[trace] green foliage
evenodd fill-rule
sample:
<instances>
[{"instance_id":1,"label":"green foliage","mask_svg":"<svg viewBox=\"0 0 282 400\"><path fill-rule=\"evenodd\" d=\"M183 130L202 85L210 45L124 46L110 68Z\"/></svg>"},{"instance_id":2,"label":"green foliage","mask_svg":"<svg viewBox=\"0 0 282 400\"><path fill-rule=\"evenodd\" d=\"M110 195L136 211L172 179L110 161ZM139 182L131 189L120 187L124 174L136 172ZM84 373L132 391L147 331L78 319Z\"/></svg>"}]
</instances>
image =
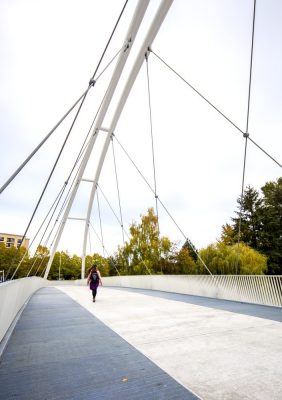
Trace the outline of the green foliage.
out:
<instances>
[{"instance_id":1,"label":"green foliage","mask_svg":"<svg viewBox=\"0 0 282 400\"><path fill-rule=\"evenodd\" d=\"M263 230L262 228L260 249L268 258L268 274L282 274L282 177L275 182L268 182L261 188L264 196L264 210L262 218Z\"/></svg>"},{"instance_id":2,"label":"green foliage","mask_svg":"<svg viewBox=\"0 0 282 400\"><path fill-rule=\"evenodd\" d=\"M240 222L240 213L241 215L241 228L240 241L242 241L253 248L258 249L260 242L260 236L262 229L263 200L259 196L259 192L248 185L242 198L241 197L237 199L239 211L236 211L237 217L233 218L232 219L234 223L233 230L234 228L234 237L237 242L238 236Z\"/></svg>"},{"instance_id":3,"label":"green foliage","mask_svg":"<svg viewBox=\"0 0 282 400\"><path fill-rule=\"evenodd\" d=\"M86 259L86 267L87 275L86 273L87 276L90 271L91 267L94 264L96 264L102 276L109 276L110 268L110 264L109 259L102 256L97 253L94 253L93 256L87 256Z\"/></svg>"},{"instance_id":4,"label":"green foliage","mask_svg":"<svg viewBox=\"0 0 282 400\"><path fill-rule=\"evenodd\" d=\"M141 215L141 223L133 222L130 228L130 238L128 242L125 242L124 246L119 247L115 260L121 274L137 274L160 273L166 272L170 263L170 259L172 255L173 243L166 237L159 236L158 219L154 212L154 208L149 208L146 215Z\"/></svg>"},{"instance_id":5,"label":"green foliage","mask_svg":"<svg viewBox=\"0 0 282 400\"><path fill-rule=\"evenodd\" d=\"M232 220L233 224L226 224L222 226L222 235L216 244L212 244L198 253L213 274L235 274L238 260L238 274L282 274L282 177L275 182L268 182L261 188L262 195L249 185L244 192L243 197L238 199L238 209L235 216ZM102 276L111 276L119 273L123 275L144 274L205 274L209 273L197 257L195 246L187 239L180 250L169 238L159 234L158 220L153 208L149 208L139 223L133 222L130 227L130 237L124 245L119 247L117 253L110 257L106 258L96 253L86 256L85 263L86 274L93 263L97 264ZM5 278L9 270L9 277L11 277L21 259L21 264L16 274L16 278L35 275L42 276L49 260L49 249L40 244L32 257L27 253L22 261L26 249L22 246L18 251L15 247L7 248L0 242L0 270L4 270ZM49 275L49 279L79 279L81 275L81 258L76 255L70 256L66 251L56 252ZM240 237L240 244L238 245L238 237L240 216L241 216Z\"/></svg>"},{"instance_id":6,"label":"green foliage","mask_svg":"<svg viewBox=\"0 0 282 400\"><path fill-rule=\"evenodd\" d=\"M186 239L185 244L184 242L183 248L186 248L188 252L188 253L193 260L196 261L197 261L197 255L196 251L197 251L195 246L193 245L189 239Z\"/></svg>"},{"instance_id":7,"label":"green foliage","mask_svg":"<svg viewBox=\"0 0 282 400\"><path fill-rule=\"evenodd\" d=\"M8 273L8 278L10 278L16 269L19 263L23 257L26 251L26 247L21 247L18 249L14 246L7 248L4 243L0 243L0 270L4 270L4 275L6 279ZM28 254L23 261L14 278L20 278L26 276L29 267L28 258Z\"/></svg>"},{"instance_id":8,"label":"green foliage","mask_svg":"<svg viewBox=\"0 0 282 400\"><path fill-rule=\"evenodd\" d=\"M258 191L248 186L244 192L243 198L237 199L239 211L236 212L237 217L233 218L233 226L227 224L223 226L222 234L220 240L222 242L230 245L238 241L239 223L241 212L241 231L240 240L255 249L267 256L267 274L282 274L282 177L275 182L268 182L261 188L262 192L262 196L260 196Z\"/></svg>"},{"instance_id":9,"label":"green foliage","mask_svg":"<svg viewBox=\"0 0 282 400\"><path fill-rule=\"evenodd\" d=\"M231 245L235 243L235 233L233 228L230 224L226 224L222 226L222 233L219 242L221 242L227 245Z\"/></svg>"},{"instance_id":10,"label":"green foliage","mask_svg":"<svg viewBox=\"0 0 282 400\"><path fill-rule=\"evenodd\" d=\"M180 250L180 251L176 253L175 257L176 261L176 272L174 273L183 274L197 274L198 272L198 267L194 257L191 256L191 254L187 248L183 246Z\"/></svg>"},{"instance_id":11,"label":"green foliage","mask_svg":"<svg viewBox=\"0 0 282 400\"><path fill-rule=\"evenodd\" d=\"M243 243L239 243L239 249L237 244L229 246L221 242L222 243L211 244L205 249L200 250L199 254L208 267L212 274L222 274L227 275L236 273L236 264L238 258L238 274L247 275L253 274L258 275L262 274L265 272L267 265L267 257ZM198 260L198 266L200 273L204 274L208 273L202 264Z\"/></svg>"},{"instance_id":12,"label":"green foliage","mask_svg":"<svg viewBox=\"0 0 282 400\"><path fill-rule=\"evenodd\" d=\"M62 251L60 252L56 252L53 261L48 278L48 279L55 280L61 279L64 280L71 280L80 279L81 275L81 258L76 255L71 256L66 252Z\"/></svg>"}]
</instances>

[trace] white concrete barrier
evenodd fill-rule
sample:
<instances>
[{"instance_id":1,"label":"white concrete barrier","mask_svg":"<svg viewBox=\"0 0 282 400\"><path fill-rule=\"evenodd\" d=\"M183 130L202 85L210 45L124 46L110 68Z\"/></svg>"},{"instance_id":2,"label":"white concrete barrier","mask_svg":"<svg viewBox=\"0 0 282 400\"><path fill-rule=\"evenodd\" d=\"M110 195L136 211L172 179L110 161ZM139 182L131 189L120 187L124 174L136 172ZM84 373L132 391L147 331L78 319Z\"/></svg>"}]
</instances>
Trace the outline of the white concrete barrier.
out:
<instances>
[{"instance_id":1,"label":"white concrete barrier","mask_svg":"<svg viewBox=\"0 0 282 400\"><path fill-rule=\"evenodd\" d=\"M30 296L39 289L48 285L49 283L45 279L37 277L30 277L26 278L18 279L6 282L0 284L0 343L9 328L18 313Z\"/></svg>"},{"instance_id":2,"label":"white concrete barrier","mask_svg":"<svg viewBox=\"0 0 282 400\"><path fill-rule=\"evenodd\" d=\"M142 276L125 276L107 277L103 278L103 282L104 286L128 287L133 288L158 290L168 292L201 296L215 298L251 303L274 306L282 307L282 276L246 275L216 275L212 276L208 275L146 275Z\"/></svg>"},{"instance_id":3,"label":"white concrete barrier","mask_svg":"<svg viewBox=\"0 0 282 400\"><path fill-rule=\"evenodd\" d=\"M87 284L87 280L85 279L79 279L77 280L55 280L49 281L49 285L54 286L70 286L68 285L74 286L72 285L85 286Z\"/></svg>"}]
</instances>

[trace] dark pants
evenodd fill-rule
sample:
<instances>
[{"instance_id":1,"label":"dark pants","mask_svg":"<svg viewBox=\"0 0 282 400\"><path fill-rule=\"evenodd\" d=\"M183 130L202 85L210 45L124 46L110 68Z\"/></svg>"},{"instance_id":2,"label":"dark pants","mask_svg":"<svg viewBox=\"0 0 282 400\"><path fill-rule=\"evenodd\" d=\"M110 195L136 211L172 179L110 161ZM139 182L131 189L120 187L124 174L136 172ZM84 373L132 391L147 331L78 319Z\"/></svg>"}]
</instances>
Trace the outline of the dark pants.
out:
<instances>
[{"instance_id":1,"label":"dark pants","mask_svg":"<svg viewBox=\"0 0 282 400\"><path fill-rule=\"evenodd\" d=\"M94 299L95 299L97 292L97 288L98 287L92 289L93 300Z\"/></svg>"}]
</instances>

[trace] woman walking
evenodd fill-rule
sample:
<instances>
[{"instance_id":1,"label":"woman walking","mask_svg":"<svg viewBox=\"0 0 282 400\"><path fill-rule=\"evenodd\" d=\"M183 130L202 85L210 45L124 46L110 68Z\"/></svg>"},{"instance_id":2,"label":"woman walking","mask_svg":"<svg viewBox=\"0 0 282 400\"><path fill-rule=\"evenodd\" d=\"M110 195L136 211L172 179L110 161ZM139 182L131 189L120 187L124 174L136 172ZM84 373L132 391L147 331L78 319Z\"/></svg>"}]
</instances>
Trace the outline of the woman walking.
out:
<instances>
[{"instance_id":1,"label":"woman walking","mask_svg":"<svg viewBox=\"0 0 282 400\"><path fill-rule=\"evenodd\" d=\"M90 284L90 290L92 290L93 302L95 302L96 295L97 293L97 289L100 283L102 286L102 282L100 273L96 265L94 263L91 268L89 273L87 277L87 284L91 283Z\"/></svg>"}]
</instances>

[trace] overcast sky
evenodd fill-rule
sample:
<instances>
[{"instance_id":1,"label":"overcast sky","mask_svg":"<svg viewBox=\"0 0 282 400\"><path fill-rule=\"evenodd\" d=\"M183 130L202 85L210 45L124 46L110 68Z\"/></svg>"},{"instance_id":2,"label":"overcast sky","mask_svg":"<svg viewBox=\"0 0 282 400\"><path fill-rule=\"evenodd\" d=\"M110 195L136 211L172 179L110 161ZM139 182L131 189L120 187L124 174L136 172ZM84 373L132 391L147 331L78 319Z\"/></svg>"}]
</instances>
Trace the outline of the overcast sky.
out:
<instances>
[{"instance_id":1,"label":"overcast sky","mask_svg":"<svg viewBox=\"0 0 282 400\"><path fill-rule=\"evenodd\" d=\"M1 156L0 185L4 183L87 87L125 0L0 0L0 114ZM220 238L221 227L234 215L241 189L244 148L243 135L212 108L151 54L149 58L149 65L157 186L157 193L183 231L199 249ZM170 65L230 119L244 132L246 127L253 5L252 0L175 0L152 47L154 51ZM281 163L282 135L282 46L282 2L278 0L257 0L249 129L250 137ZM0 232L23 234L72 121L69 117L17 177L0 196ZM153 177L146 69L143 65L118 124L115 134L153 186ZM91 91L27 236L32 238L67 177L96 112L113 70L114 63L101 77ZM154 197L116 143L115 150L124 223L125 229L156 203ZM259 189L268 181L275 181L281 174L281 168L249 142L247 156L245 184ZM122 242L121 230L107 204L99 195L105 249L111 254ZM83 227L82 222L70 220L67 225L58 249L81 255ZM130 0L103 62L104 67L122 46L137 0ZM107 157L99 184L117 213L118 206L112 150ZM118 91L122 88L128 72L160 1L151 0ZM160 233L182 244L184 239L160 206ZM89 187L83 182L71 213L73 217L84 217ZM94 168L103 138L99 139L84 178L93 179L95 173ZM87 252L102 252L99 241L91 229ZM97 203L95 199L91 221L98 233L100 229ZM111 120L112 106L106 117L106 123Z\"/></svg>"}]
</instances>

